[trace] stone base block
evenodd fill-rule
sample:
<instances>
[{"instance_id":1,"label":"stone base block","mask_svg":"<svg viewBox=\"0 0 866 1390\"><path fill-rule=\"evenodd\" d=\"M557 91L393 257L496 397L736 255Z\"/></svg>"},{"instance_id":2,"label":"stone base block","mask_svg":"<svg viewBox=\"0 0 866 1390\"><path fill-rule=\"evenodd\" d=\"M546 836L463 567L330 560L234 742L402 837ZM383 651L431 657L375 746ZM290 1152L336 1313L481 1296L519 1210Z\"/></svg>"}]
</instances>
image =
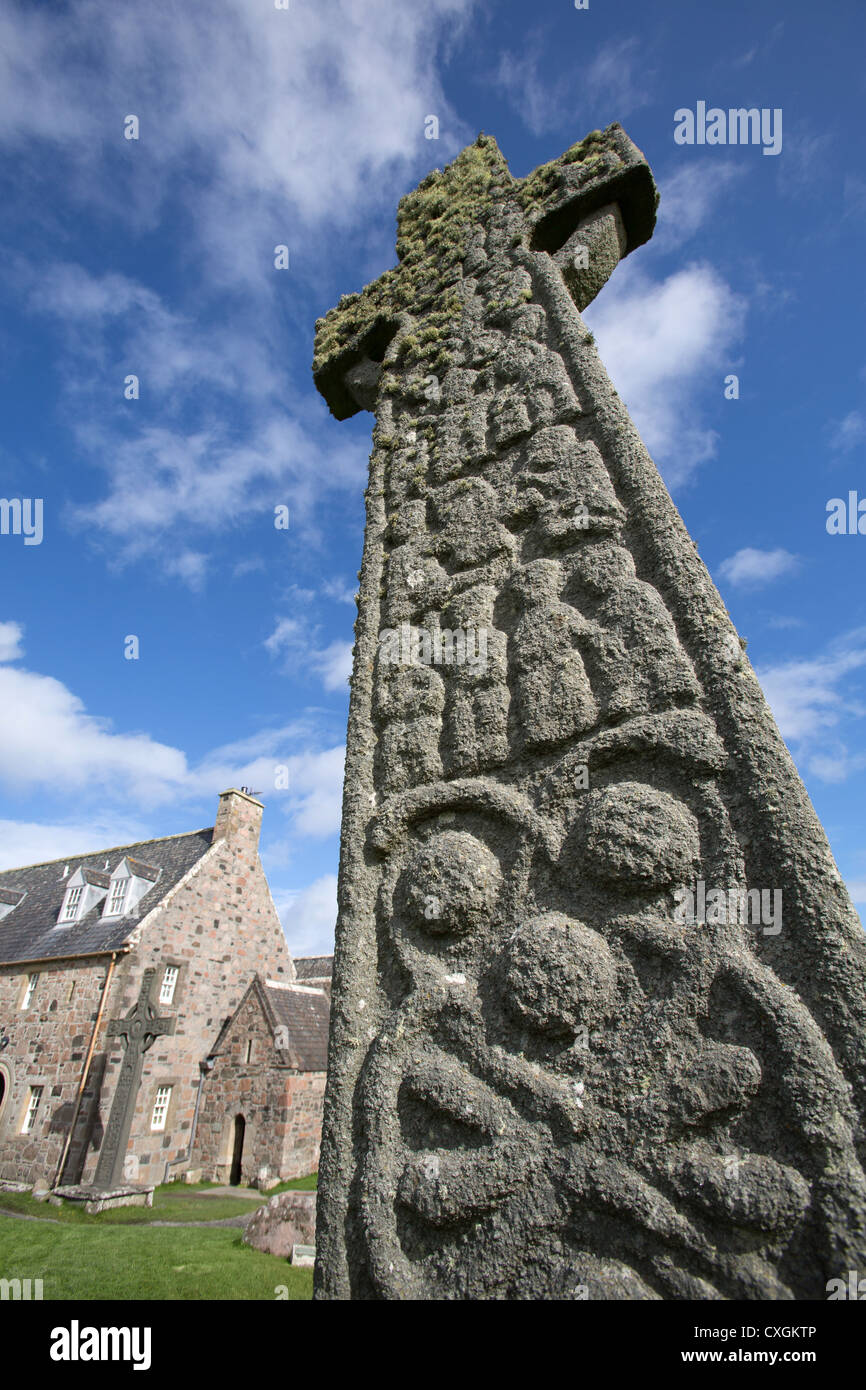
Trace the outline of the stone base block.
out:
<instances>
[{"instance_id":1,"label":"stone base block","mask_svg":"<svg viewBox=\"0 0 866 1390\"><path fill-rule=\"evenodd\" d=\"M102 1189L84 1185L61 1187L55 1189L55 1195L67 1201L83 1206L85 1211L92 1215L113 1207L130 1206L139 1206L152 1207L154 1187L128 1184L111 1189Z\"/></svg>"},{"instance_id":2,"label":"stone base block","mask_svg":"<svg viewBox=\"0 0 866 1390\"><path fill-rule=\"evenodd\" d=\"M274 1196L254 1214L245 1231L244 1242L259 1250L290 1259L295 1246L313 1246L315 1241L316 1211L316 1192L287 1191Z\"/></svg>"}]
</instances>

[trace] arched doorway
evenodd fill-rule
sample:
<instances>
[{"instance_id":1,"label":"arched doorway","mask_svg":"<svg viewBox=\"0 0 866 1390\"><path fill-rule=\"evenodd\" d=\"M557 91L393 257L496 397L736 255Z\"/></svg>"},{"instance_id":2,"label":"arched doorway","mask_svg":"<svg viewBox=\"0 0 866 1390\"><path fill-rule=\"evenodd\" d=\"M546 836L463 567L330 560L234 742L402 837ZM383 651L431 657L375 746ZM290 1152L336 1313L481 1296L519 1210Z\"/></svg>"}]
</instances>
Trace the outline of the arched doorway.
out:
<instances>
[{"instance_id":1,"label":"arched doorway","mask_svg":"<svg viewBox=\"0 0 866 1390\"><path fill-rule=\"evenodd\" d=\"M245 1118L241 1115L236 1115L234 1123L234 1133L231 1168L229 1180L231 1185L239 1185L242 1175L242 1160L245 1130Z\"/></svg>"},{"instance_id":2,"label":"arched doorway","mask_svg":"<svg viewBox=\"0 0 866 1390\"><path fill-rule=\"evenodd\" d=\"M0 1067L0 1115L2 1113L6 1092L6 1078L4 1070Z\"/></svg>"}]
</instances>

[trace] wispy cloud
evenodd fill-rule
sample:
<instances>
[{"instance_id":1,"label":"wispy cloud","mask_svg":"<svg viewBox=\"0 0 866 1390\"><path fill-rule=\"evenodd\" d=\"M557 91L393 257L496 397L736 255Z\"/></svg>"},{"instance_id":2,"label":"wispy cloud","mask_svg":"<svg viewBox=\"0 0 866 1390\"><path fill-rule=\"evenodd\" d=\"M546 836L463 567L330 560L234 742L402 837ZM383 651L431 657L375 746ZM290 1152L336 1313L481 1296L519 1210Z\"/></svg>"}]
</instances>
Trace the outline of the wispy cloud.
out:
<instances>
[{"instance_id":1,"label":"wispy cloud","mask_svg":"<svg viewBox=\"0 0 866 1390\"><path fill-rule=\"evenodd\" d=\"M784 21L779 21L774 25L765 39L758 39L739 55L735 58L728 61L725 65L734 69L740 69L750 66L758 55L764 56L776 43L782 36L785 26Z\"/></svg>"},{"instance_id":2,"label":"wispy cloud","mask_svg":"<svg viewBox=\"0 0 866 1390\"><path fill-rule=\"evenodd\" d=\"M166 305L162 296L140 281L116 272L95 274L75 262L28 262L19 257L5 272L7 282L14 280L30 311L55 322L69 351L116 370L121 363L138 377L144 400L158 400L163 413L175 414L186 395L205 386L225 397L226 392L249 399L277 398L285 387L270 337L270 324L257 315L254 322L242 304L233 310L230 326L224 324L220 333L210 333L194 315ZM74 391L78 373L69 384Z\"/></svg>"},{"instance_id":3,"label":"wispy cloud","mask_svg":"<svg viewBox=\"0 0 866 1390\"><path fill-rule=\"evenodd\" d=\"M866 756L851 751L847 738L862 736L852 725L866 716L862 674L866 664L866 629L857 629L836 640L814 658L791 660L757 668L757 673L782 734L789 742L802 767L822 781L839 782L866 766Z\"/></svg>"},{"instance_id":4,"label":"wispy cloud","mask_svg":"<svg viewBox=\"0 0 866 1390\"><path fill-rule=\"evenodd\" d=\"M326 691L334 691L344 688L352 670L353 642L335 641L314 656L313 662L315 669L320 673Z\"/></svg>"},{"instance_id":5,"label":"wispy cloud","mask_svg":"<svg viewBox=\"0 0 866 1390\"><path fill-rule=\"evenodd\" d=\"M737 588L756 588L796 571L799 566L799 558L785 549L763 550L752 548L743 548L720 563L719 572L724 579Z\"/></svg>"},{"instance_id":6,"label":"wispy cloud","mask_svg":"<svg viewBox=\"0 0 866 1390\"><path fill-rule=\"evenodd\" d=\"M840 421L831 426L830 446L834 451L846 453L866 442L866 418L860 410L852 410Z\"/></svg>"},{"instance_id":7,"label":"wispy cloud","mask_svg":"<svg viewBox=\"0 0 866 1390\"><path fill-rule=\"evenodd\" d=\"M786 119L784 131L784 155L785 167L783 171L776 170L777 184L780 194L798 200L805 193L814 193L814 188L833 176L831 172L832 162L830 155L837 137L832 129L811 129L803 122L793 122Z\"/></svg>"},{"instance_id":8,"label":"wispy cloud","mask_svg":"<svg viewBox=\"0 0 866 1390\"><path fill-rule=\"evenodd\" d=\"M362 491L367 465L365 449L351 439L329 444L327 450L300 421L277 413L264 415L249 435L240 435L216 421L192 433L160 426L143 426L129 436L93 420L79 425L78 434L86 455L107 472L107 492L99 502L71 506L67 520L86 532L93 543L107 546L112 563L123 564L158 553L163 567L194 587L200 587L207 571L203 542L231 528L257 526L269 534L274 529L275 507L288 505L293 526L310 540L314 505L326 492ZM196 536L196 546L188 545L190 535Z\"/></svg>"},{"instance_id":9,"label":"wispy cloud","mask_svg":"<svg viewBox=\"0 0 866 1390\"><path fill-rule=\"evenodd\" d=\"M57 223L86 213L97 234L106 224L129 232L122 264L97 273L73 261L18 257L2 276L7 295L50 330L64 397L63 421L82 460L104 472L104 494L66 512L116 566L145 558L193 590L208 582L215 537L232 526L266 523L269 508L286 503L304 539L318 543L312 516L315 504L336 492L363 488L366 451L351 434L319 446L323 411L310 382L306 342L303 375L287 370L286 321L308 313L323 237L352 222L359 266L387 251L377 218L436 157L442 162L471 138L444 94L438 60L473 13L473 0L432 0L420 7L382 0L373 7L351 0L283 9L228 0L203 23L196 9L162 0L131 8L102 0L80 0L72 26L50 11L7 5L0 16L0 151L50 167ZM293 282L274 272L273 249L285 242L305 272ZM153 247L138 240L144 233L163 240L170 260L154 271ZM140 401L123 401L121 384L129 373L139 377ZM425 116L436 113L441 131L435 151L424 137ZM45 221L45 200L28 209L25 189L17 211ZM124 118L131 113L140 121L139 140L124 140Z\"/></svg>"},{"instance_id":10,"label":"wispy cloud","mask_svg":"<svg viewBox=\"0 0 866 1390\"><path fill-rule=\"evenodd\" d=\"M133 815L105 814L63 822L47 821L43 822L0 820L0 870L53 860L65 855L78 855L114 845L133 843L138 839L147 837L148 830L144 822Z\"/></svg>"},{"instance_id":11,"label":"wispy cloud","mask_svg":"<svg viewBox=\"0 0 866 1390\"><path fill-rule=\"evenodd\" d=\"M651 75L647 72L646 57L638 39L633 37L605 43L583 67L577 85L572 72L557 79L551 77L549 69L549 47L539 33L525 44L520 53L502 52L492 81L506 96L529 130L536 136L572 125L580 119L588 121L591 127L627 117L650 101Z\"/></svg>"},{"instance_id":12,"label":"wispy cloud","mask_svg":"<svg viewBox=\"0 0 866 1390\"><path fill-rule=\"evenodd\" d=\"M666 251L678 248L697 233L729 195L732 185L746 174L746 166L730 160L715 161L699 160L682 166L669 176L664 175L657 178L660 196L657 226L653 236L653 246Z\"/></svg>"},{"instance_id":13,"label":"wispy cloud","mask_svg":"<svg viewBox=\"0 0 866 1390\"><path fill-rule=\"evenodd\" d=\"M327 692L344 688L352 667L353 642L335 640L323 648L318 642L319 626L304 617L281 617L263 644L271 656L282 658L287 672L296 673L300 665L318 674Z\"/></svg>"},{"instance_id":14,"label":"wispy cloud","mask_svg":"<svg viewBox=\"0 0 866 1390\"><path fill-rule=\"evenodd\" d=\"M339 578L331 578L325 580L321 586L323 595L334 601L354 606L357 587L357 580L355 587Z\"/></svg>"},{"instance_id":15,"label":"wispy cloud","mask_svg":"<svg viewBox=\"0 0 866 1390\"><path fill-rule=\"evenodd\" d=\"M112 211L141 226L155 226L165 198L181 199L197 239L210 250L205 274L230 280L255 280L262 274L262 231L329 221L330 226L357 222L361 211L394 190L423 147L424 115L437 111L443 126L443 145L464 143L437 72L437 56L472 13L473 0L433 0L411 7L398 0L378 0L374 7L355 0L333 0L328 6L292 4L288 10L227 0L203 22L197 8L156 0L145 6L119 6L110 0L80 0L73 24L61 22L52 10L7 7L0 17L0 143L13 148L61 147L70 191L94 198L93 170L109 162L113 178L99 184L98 195ZM124 140L124 117L131 112L140 118L140 140Z\"/></svg>"}]
</instances>

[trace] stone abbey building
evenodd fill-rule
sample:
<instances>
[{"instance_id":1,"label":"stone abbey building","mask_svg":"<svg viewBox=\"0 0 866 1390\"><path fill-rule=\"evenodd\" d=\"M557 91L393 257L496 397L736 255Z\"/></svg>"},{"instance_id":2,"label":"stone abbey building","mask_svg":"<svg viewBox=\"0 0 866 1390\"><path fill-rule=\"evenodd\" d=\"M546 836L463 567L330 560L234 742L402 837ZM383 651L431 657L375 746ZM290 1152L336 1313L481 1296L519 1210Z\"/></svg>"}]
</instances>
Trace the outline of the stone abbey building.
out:
<instances>
[{"instance_id":1,"label":"stone abbey building","mask_svg":"<svg viewBox=\"0 0 866 1390\"><path fill-rule=\"evenodd\" d=\"M0 1180L59 1185L155 1184L186 1175L266 1186L317 1168L328 1031L330 956L293 962L257 852L263 806L246 792L232 789L222 794L214 827L0 872Z\"/></svg>"}]
</instances>

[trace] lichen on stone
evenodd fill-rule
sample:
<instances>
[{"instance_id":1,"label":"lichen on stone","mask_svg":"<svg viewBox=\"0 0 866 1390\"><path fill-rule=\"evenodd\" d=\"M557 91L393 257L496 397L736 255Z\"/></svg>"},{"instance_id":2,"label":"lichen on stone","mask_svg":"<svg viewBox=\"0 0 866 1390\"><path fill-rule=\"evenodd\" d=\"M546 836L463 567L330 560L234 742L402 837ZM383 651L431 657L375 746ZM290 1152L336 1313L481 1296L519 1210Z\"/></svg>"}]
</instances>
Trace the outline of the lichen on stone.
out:
<instances>
[{"instance_id":1,"label":"lichen on stone","mask_svg":"<svg viewBox=\"0 0 866 1390\"><path fill-rule=\"evenodd\" d=\"M482 219L491 197L491 183L512 182L505 160L493 138L482 135L442 170L435 170L399 202L397 214L399 267L388 270L359 294L344 295L337 306L317 321L313 369L317 377L328 370L346 349L362 341L379 320L394 318L404 308L428 310L421 342L406 349L420 358L428 355L418 348L435 347L459 318L461 299L453 288L453 271L463 258L467 234ZM446 363L446 355L439 353L439 366Z\"/></svg>"}]
</instances>

